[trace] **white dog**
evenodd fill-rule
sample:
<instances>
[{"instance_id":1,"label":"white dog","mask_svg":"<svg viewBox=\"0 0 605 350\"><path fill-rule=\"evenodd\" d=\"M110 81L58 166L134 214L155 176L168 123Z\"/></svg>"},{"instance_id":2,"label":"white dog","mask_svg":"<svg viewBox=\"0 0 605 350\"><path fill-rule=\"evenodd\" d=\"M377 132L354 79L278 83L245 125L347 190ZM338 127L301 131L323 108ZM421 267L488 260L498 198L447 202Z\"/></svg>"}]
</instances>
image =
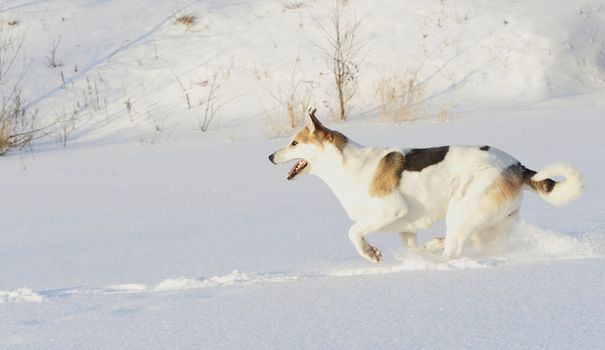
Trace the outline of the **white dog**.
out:
<instances>
[{"instance_id":1,"label":"white dog","mask_svg":"<svg viewBox=\"0 0 605 350\"><path fill-rule=\"evenodd\" d=\"M309 114L307 125L293 137L289 145L268 157L275 164L298 160L288 174L289 181L307 172L317 175L331 188L354 223L349 231L349 237L360 255L373 262L380 262L382 255L379 250L367 243L365 236L374 231L398 232L406 247L416 248L416 231L426 228L445 217L447 232L445 238L437 238L430 242L432 249L444 248L443 257L450 259L459 256L466 241L470 238L475 248L481 253L496 240L506 237L517 219L522 196L522 187L532 189L548 202L558 206L572 201L581 194L582 180L578 171L568 165L554 164L537 173L527 168L507 153L488 146L478 147L447 146L423 149L412 149L363 147L353 142L341 133L328 129L317 120L313 110ZM561 182L551 180L552 176L562 176L566 179Z\"/></svg>"}]
</instances>

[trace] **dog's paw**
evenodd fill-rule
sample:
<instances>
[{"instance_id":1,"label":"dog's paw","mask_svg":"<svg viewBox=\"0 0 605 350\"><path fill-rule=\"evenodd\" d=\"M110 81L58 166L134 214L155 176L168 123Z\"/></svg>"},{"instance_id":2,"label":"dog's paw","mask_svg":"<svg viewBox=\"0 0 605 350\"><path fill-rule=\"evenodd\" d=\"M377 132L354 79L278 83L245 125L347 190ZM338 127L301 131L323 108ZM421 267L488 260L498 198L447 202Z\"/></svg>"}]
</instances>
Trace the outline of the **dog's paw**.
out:
<instances>
[{"instance_id":1,"label":"dog's paw","mask_svg":"<svg viewBox=\"0 0 605 350\"><path fill-rule=\"evenodd\" d=\"M437 236L439 237L435 237L426 243L423 247L426 250L430 252L436 252L444 249L445 243L445 237L441 236Z\"/></svg>"},{"instance_id":2,"label":"dog's paw","mask_svg":"<svg viewBox=\"0 0 605 350\"><path fill-rule=\"evenodd\" d=\"M368 245L368 247L363 253L363 257L373 262L378 263L382 260L382 254L377 248Z\"/></svg>"}]
</instances>

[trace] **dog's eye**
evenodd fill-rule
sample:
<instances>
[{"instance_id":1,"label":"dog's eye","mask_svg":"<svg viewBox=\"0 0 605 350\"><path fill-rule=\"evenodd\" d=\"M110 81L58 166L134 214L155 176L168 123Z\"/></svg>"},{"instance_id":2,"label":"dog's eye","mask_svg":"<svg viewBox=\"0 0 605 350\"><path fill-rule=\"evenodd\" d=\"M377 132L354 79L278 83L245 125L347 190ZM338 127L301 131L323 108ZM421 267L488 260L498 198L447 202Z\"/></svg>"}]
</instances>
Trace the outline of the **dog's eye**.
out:
<instances>
[{"instance_id":1,"label":"dog's eye","mask_svg":"<svg viewBox=\"0 0 605 350\"><path fill-rule=\"evenodd\" d=\"M294 140L294 141L291 142L291 146L295 146L299 143L298 142Z\"/></svg>"}]
</instances>

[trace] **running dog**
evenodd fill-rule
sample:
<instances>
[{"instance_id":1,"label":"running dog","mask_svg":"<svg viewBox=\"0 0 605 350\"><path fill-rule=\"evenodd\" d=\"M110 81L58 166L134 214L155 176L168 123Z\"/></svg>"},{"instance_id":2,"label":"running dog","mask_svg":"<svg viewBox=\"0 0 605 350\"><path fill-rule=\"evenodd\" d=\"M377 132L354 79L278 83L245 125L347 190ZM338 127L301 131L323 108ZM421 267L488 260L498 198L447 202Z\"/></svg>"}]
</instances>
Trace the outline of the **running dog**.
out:
<instances>
[{"instance_id":1,"label":"running dog","mask_svg":"<svg viewBox=\"0 0 605 350\"><path fill-rule=\"evenodd\" d=\"M412 149L363 147L342 134L323 126L311 110L305 127L295 134L288 145L268 156L273 165L298 160L286 177L290 181L306 173L316 174L331 188L354 223L347 234L360 255L373 262L381 262L382 253L366 241L365 236L371 232L382 231L399 233L403 244L412 249L416 248L416 232L430 226L444 217L447 228L445 238L437 238L428 243L432 250L443 249L443 258L450 259L459 257L466 241L470 239L476 251L485 252L492 243L506 237L517 220L522 197L522 189L530 189L555 206L566 204L579 196L582 189L582 178L577 170L566 164L553 164L538 172L528 169L507 153L491 147L446 146L422 149ZM551 180L556 176L563 176L565 181Z\"/></svg>"}]
</instances>

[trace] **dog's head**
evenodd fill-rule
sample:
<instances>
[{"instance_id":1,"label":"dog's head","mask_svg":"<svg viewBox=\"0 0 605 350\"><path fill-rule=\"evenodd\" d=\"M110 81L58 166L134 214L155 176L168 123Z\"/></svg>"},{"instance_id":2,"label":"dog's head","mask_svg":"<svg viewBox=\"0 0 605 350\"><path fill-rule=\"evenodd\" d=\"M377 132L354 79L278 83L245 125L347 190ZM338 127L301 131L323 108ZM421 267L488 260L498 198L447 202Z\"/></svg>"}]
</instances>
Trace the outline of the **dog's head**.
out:
<instances>
[{"instance_id":1,"label":"dog's head","mask_svg":"<svg viewBox=\"0 0 605 350\"><path fill-rule=\"evenodd\" d=\"M314 165L325 153L329 148L333 147L341 153L347 142L347 138L340 133L329 129L322 125L315 116L316 108L309 112L305 127L294 135L287 146L275 152L269 156L269 160L274 164L279 164L294 160L298 160L288 174L287 179L291 180L312 170Z\"/></svg>"}]
</instances>

